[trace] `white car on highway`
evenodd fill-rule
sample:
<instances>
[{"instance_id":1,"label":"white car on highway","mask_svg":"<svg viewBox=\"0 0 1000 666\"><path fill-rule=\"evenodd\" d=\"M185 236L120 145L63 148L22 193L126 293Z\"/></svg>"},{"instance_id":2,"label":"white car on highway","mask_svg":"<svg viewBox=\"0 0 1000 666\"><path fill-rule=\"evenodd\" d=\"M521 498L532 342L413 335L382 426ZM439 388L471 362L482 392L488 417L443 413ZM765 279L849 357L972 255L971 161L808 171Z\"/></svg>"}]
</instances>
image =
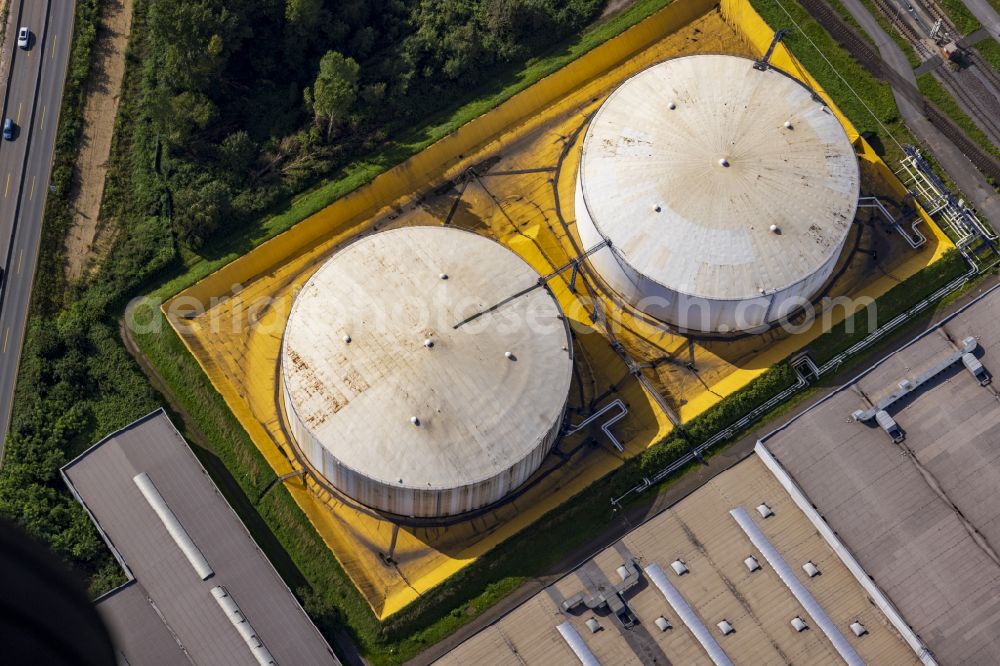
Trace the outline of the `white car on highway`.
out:
<instances>
[{"instance_id":1,"label":"white car on highway","mask_svg":"<svg viewBox=\"0 0 1000 666\"><path fill-rule=\"evenodd\" d=\"M26 50L29 48L31 34L30 30L26 27L21 27L18 32L18 38L17 42L19 48Z\"/></svg>"}]
</instances>

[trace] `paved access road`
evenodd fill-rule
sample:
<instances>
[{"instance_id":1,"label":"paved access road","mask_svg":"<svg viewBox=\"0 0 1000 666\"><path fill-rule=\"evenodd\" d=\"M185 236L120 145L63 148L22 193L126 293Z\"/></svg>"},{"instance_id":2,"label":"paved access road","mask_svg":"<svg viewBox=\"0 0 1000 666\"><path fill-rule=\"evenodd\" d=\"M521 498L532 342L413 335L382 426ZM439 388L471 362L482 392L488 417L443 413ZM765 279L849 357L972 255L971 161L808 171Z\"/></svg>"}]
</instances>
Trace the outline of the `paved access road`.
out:
<instances>
[{"instance_id":1,"label":"paved access road","mask_svg":"<svg viewBox=\"0 0 1000 666\"><path fill-rule=\"evenodd\" d=\"M7 36L3 48L12 51L3 115L12 119L18 126L14 141L0 141L0 258L4 271L2 293L0 297L0 433L7 433L38 253L45 200L49 189L49 180L64 84L67 71L76 3L69 0L10 0ZM16 48L16 29L25 25L33 32L29 50Z\"/></svg>"},{"instance_id":2,"label":"paved access road","mask_svg":"<svg viewBox=\"0 0 1000 666\"><path fill-rule=\"evenodd\" d=\"M971 13L975 16L994 39L1000 42L1000 13L986 0L964 0L964 3Z\"/></svg>"}]
</instances>

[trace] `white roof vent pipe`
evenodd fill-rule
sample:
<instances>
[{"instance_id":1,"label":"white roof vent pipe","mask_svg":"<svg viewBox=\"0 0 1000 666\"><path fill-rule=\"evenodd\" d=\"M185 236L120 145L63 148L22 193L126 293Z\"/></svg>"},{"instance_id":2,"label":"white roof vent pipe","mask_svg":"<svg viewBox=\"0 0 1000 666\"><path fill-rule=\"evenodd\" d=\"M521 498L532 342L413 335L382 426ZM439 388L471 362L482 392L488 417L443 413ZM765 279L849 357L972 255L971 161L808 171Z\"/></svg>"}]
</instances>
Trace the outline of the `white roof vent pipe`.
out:
<instances>
[{"instance_id":1,"label":"white roof vent pipe","mask_svg":"<svg viewBox=\"0 0 1000 666\"><path fill-rule=\"evenodd\" d=\"M654 622L661 632L664 632L672 628L672 627L668 620L662 616L658 616Z\"/></svg>"},{"instance_id":2,"label":"white roof vent pipe","mask_svg":"<svg viewBox=\"0 0 1000 666\"><path fill-rule=\"evenodd\" d=\"M794 628L796 632L801 632L807 629L808 626L801 617L795 616L790 622L792 627Z\"/></svg>"},{"instance_id":3,"label":"white roof vent pipe","mask_svg":"<svg viewBox=\"0 0 1000 666\"><path fill-rule=\"evenodd\" d=\"M186 558L194 570L201 579L205 580L214 575L214 571L202 553L161 495L145 471L133 476L133 481L142 495L161 522L169 535Z\"/></svg>"},{"instance_id":4,"label":"white roof vent pipe","mask_svg":"<svg viewBox=\"0 0 1000 666\"><path fill-rule=\"evenodd\" d=\"M686 565L682 559L676 559L671 565L671 566L675 573L679 576L683 575L689 572L689 570Z\"/></svg>"},{"instance_id":5,"label":"white roof vent pipe","mask_svg":"<svg viewBox=\"0 0 1000 666\"><path fill-rule=\"evenodd\" d=\"M807 561L802 567L805 573L811 578L819 575L820 571L812 561Z\"/></svg>"},{"instance_id":6,"label":"white roof vent pipe","mask_svg":"<svg viewBox=\"0 0 1000 666\"><path fill-rule=\"evenodd\" d=\"M749 572L754 572L760 570L761 566L756 558L752 556L748 556L744 561L744 563L747 568Z\"/></svg>"},{"instance_id":7,"label":"white roof vent pipe","mask_svg":"<svg viewBox=\"0 0 1000 666\"><path fill-rule=\"evenodd\" d=\"M756 507L756 510L760 516L764 519L768 518L774 515L774 513L770 507L766 503L762 503Z\"/></svg>"}]
</instances>

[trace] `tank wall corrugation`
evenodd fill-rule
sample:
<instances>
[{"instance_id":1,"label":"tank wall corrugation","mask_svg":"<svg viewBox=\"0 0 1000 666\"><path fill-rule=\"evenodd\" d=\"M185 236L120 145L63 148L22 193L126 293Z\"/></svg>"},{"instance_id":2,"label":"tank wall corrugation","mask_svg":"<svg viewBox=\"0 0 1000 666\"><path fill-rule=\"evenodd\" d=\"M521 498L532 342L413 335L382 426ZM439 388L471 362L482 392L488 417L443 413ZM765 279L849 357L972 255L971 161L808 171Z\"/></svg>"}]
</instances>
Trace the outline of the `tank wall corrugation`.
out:
<instances>
[{"instance_id":1,"label":"tank wall corrugation","mask_svg":"<svg viewBox=\"0 0 1000 666\"><path fill-rule=\"evenodd\" d=\"M283 389L283 397L290 430L296 444L307 456L311 464L337 489L353 499L371 508L399 515L414 517L442 517L469 512L498 501L525 482L541 464L558 435L562 421L562 415L552 424L543 440L530 454L493 478L449 489L422 489L390 484L375 480L342 465L305 426L300 420L287 392ZM405 469L400 474L405 481Z\"/></svg>"},{"instance_id":2,"label":"tank wall corrugation","mask_svg":"<svg viewBox=\"0 0 1000 666\"><path fill-rule=\"evenodd\" d=\"M762 328L792 311L815 295L831 275L839 258L839 253L835 253L809 276L781 290L757 298L740 300L719 300L694 297L682 294L650 279L636 271L610 248L604 248L591 255L588 260L607 285L632 306L660 320L684 329L712 332L729 332ZM592 219L583 199L582 189L577 183L575 202L577 229L584 248L591 248L604 240Z\"/></svg>"}]
</instances>

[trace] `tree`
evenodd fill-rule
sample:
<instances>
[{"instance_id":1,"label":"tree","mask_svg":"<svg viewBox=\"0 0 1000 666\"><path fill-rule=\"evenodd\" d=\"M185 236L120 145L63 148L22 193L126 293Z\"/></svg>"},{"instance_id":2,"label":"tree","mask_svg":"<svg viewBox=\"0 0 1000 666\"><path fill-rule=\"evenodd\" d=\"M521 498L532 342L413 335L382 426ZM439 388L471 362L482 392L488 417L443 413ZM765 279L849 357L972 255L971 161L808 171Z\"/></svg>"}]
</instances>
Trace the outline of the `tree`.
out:
<instances>
[{"instance_id":1,"label":"tree","mask_svg":"<svg viewBox=\"0 0 1000 666\"><path fill-rule=\"evenodd\" d=\"M250 168L257 159L258 149L256 145L245 130L239 130L226 137L219 148L220 165L226 173L230 175L234 181L239 183L245 181Z\"/></svg>"},{"instance_id":2,"label":"tree","mask_svg":"<svg viewBox=\"0 0 1000 666\"><path fill-rule=\"evenodd\" d=\"M357 62L335 51L329 51L321 58L319 72L311 91L308 87L304 93L306 105L313 113L318 123L326 122L326 137L328 141L335 126L344 120L357 98L358 82L360 68Z\"/></svg>"},{"instance_id":3,"label":"tree","mask_svg":"<svg viewBox=\"0 0 1000 666\"><path fill-rule=\"evenodd\" d=\"M298 32L302 32L314 30L317 28L321 20L323 12L323 5L322 0L286 0L285 15L288 22L296 27Z\"/></svg>"},{"instance_id":4,"label":"tree","mask_svg":"<svg viewBox=\"0 0 1000 666\"><path fill-rule=\"evenodd\" d=\"M179 240L194 248L200 247L219 227L222 221L229 212L231 199L229 188L223 182L206 177L199 183L193 184L178 191L175 197L174 224Z\"/></svg>"}]
</instances>

